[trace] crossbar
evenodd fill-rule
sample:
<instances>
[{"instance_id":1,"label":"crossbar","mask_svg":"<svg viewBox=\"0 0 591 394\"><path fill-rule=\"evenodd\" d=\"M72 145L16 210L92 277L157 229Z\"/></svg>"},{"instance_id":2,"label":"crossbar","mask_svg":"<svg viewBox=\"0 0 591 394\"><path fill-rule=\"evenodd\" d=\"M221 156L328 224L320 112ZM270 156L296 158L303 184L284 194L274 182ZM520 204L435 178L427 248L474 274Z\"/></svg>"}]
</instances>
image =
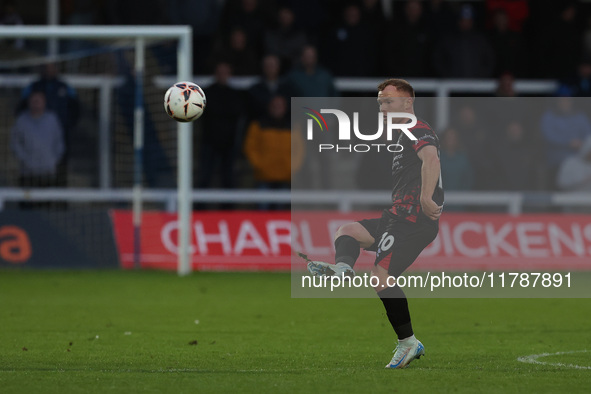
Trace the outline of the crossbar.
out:
<instances>
[{"instance_id":1,"label":"crossbar","mask_svg":"<svg viewBox=\"0 0 591 394\"><path fill-rule=\"evenodd\" d=\"M107 25L85 26L62 26L32 25L30 26L4 26L0 27L0 38L7 38L16 37L30 39L47 39L48 37L63 38L91 39L108 38L127 38L136 37L160 39L170 39L174 38L178 39L191 32L191 28L187 26L121 26L115 25L111 26Z\"/></svg>"}]
</instances>

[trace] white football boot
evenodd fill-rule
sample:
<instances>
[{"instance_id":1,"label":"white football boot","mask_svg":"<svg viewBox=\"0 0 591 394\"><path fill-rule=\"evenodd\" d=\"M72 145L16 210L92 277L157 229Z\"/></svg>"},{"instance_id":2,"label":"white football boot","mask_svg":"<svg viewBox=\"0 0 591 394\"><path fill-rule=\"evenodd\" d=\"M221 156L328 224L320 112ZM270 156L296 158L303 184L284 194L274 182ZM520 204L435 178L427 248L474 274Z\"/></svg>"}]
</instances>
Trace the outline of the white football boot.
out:
<instances>
[{"instance_id":1,"label":"white football boot","mask_svg":"<svg viewBox=\"0 0 591 394\"><path fill-rule=\"evenodd\" d=\"M414 359L418 359L425 354L425 349L422 343L418 339L408 340L409 343L405 343L406 341L402 342L404 343L399 342L399 343L394 351L394 356L390 362L385 368L399 369L406 368Z\"/></svg>"},{"instance_id":2,"label":"white football boot","mask_svg":"<svg viewBox=\"0 0 591 394\"><path fill-rule=\"evenodd\" d=\"M330 264L325 262L319 261L308 261L307 268L310 273L315 276L321 277L326 276L353 277L355 276L355 271L348 265L344 263Z\"/></svg>"}]
</instances>

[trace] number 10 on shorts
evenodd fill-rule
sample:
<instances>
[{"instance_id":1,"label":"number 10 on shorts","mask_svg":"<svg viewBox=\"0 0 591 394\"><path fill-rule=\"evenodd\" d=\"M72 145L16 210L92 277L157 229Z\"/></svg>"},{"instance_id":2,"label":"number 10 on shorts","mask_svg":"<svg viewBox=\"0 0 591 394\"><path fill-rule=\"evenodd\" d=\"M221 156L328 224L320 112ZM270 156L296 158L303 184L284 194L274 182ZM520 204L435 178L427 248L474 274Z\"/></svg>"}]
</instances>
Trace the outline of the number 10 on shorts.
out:
<instances>
[{"instance_id":1,"label":"number 10 on shorts","mask_svg":"<svg viewBox=\"0 0 591 394\"><path fill-rule=\"evenodd\" d=\"M394 242L394 236L386 232L384 233L383 233L380 241L378 245L378 253L387 251L393 246Z\"/></svg>"}]
</instances>

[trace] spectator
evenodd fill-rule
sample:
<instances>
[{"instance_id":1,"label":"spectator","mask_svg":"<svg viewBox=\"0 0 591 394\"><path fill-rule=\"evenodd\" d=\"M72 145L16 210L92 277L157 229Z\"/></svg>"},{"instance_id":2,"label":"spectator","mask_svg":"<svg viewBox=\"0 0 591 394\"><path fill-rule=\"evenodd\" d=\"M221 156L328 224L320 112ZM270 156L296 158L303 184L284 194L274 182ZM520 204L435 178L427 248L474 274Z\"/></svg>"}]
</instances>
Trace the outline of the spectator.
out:
<instances>
[{"instance_id":1,"label":"spectator","mask_svg":"<svg viewBox=\"0 0 591 394\"><path fill-rule=\"evenodd\" d=\"M262 62L262 75L257 83L254 84L248 91L250 99L249 101L250 107L250 116L257 119L267 113L268 105L272 97L277 95L281 95L285 97L289 97L289 92L287 84L280 76L280 61L278 57L274 55L267 55Z\"/></svg>"},{"instance_id":2,"label":"spectator","mask_svg":"<svg viewBox=\"0 0 591 394\"><path fill-rule=\"evenodd\" d=\"M591 57L584 57L577 67L577 74L572 78L570 78L563 82L559 88L559 92L562 91L569 92L569 95L576 97L591 97Z\"/></svg>"},{"instance_id":3,"label":"spectator","mask_svg":"<svg viewBox=\"0 0 591 394\"><path fill-rule=\"evenodd\" d=\"M529 110L524 107L527 101L518 99L514 87L514 75L508 72L504 72L497 80L497 88L495 92L495 98L490 99L488 102L490 106L487 122L496 130L503 130L510 121L522 121Z\"/></svg>"},{"instance_id":4,"label":"spectator","mask_svg":"<svg viewBox=\"0 0 591 394\"><path fill-rule=\"evenodd\" d=\"M220 19L221 9L220 2L216 0L170 0L166 2L167 4L167 10L169 15L170 23L174 25L188 25L192 27L193 41L193 69L201 73L207 68L206 59L209 59L211 54L211 43L214 39L215 31L218 25Z\"/></svg>"},{"instance_id":5,"label":"spectator","mask_svg":"<svg viewBox=\"0 0 591 394\"><path fill-rule=\"evenodd\" d=\"M449 128L441 135L441 149L440 153L441 169L441 174L446 190L472 190L474 183L474 171L467 155L461 143L460 136L457 130L453 128Z\"/></svg>"},{"instance_id":6,"label":"spectator","mask_svg":"<svg viewBox=\"0 0 591 394\"><path fill-rule=\"evenodd\" d=\"M102 4L92 0L79 0L75 1L62 1L60 10L61 14L61 18L67 25L90 25L103 24L104 22L100 20Z\"/></svg>"},{"instance_id":7,"label":"spectator","mask_svg":"<svg viewBox=\"0 0 591 394\"><path fill-rule=\"evenodd\" d=\"M234 28L229 37L229 41L226 43L219 42L216 49L213 54L213 62L215 63L222 62L229 63L232 68L234 75L252 75L256 74L258 69L256 52L249 44L249 39L246 34L245 31L240 28Z\"/></svg>"},{"instance_id":8,"label":"spectator","mask_svg":"<svg viewBox=\"0 0 591 394\"><path fill-rule=\"evenodd\" d=\"M585 24L585 28L582 39L582 53L583 59L587 59L585 60L591 59L591 16L587 16L586 19Z\"/></svg>"},{"instance_id":9,"label":"spectator","mask_svg":"<svg viewBox=\"0 0 591 394\"><path fill-rule=\"evenodd\" d=\"M84 25L88 26L105 24L100 20L102 4L92 0L79 0L77 1L67 1L61 2L61 10L62 16L59 18L69 25ZM90 51L100 46L96 41L84 39L69 39L61 41L61 47L65 53L76 53L78 56L80 52ZM80 71L81 59L76 56L65 64L66 72L71 73L76 73Z\"/></svg>"},{"instance_id":10,"label":"spectator","mask_svg":"<svg viewBox=\"0 0 591 394\"><path fill-rule=\"evenodd\" d=\"M371 30L361 22L361 11L357 5L352 4L345 7L341 23L334 29L332 30L326 43L326 58L330 65L330 69L337 75L342 76L365 76L374 75L377 63L376 55L377 49L374 42Z\"/></svg>"},{"instance_id":11,"label":"spectator","mask_svg":"<svg viewBox=\"0 0 591 394\"><path fill-rule=\"evenodd\" d=\"M531 139L527 138L523 124L518 121L510 121L504 128L501 137L495 147L491 152L493 161L493 165L495 169L494 173L495 177L491 180L491 184L495 190L510 190L514 191L534 189L536 179L535 154L531 143Z\"/></svg>"},{"instance_id":12,"label":"spectator","mask_svg":"<svg viewBox=\"0 0 591 394\"><path fill-rule=\"evenodd\" d=\"M79 117L80 109L79 100L75 90L68 84L59 78L57 65L53 63L49 63L43 66L40 79L35 81L24 89L22 93L22 98L17 113L25 109L31 92L38 91L44 92L47 108L56 114L61 124L63 130L66 152L68 152ZM58 172L58 182L60 186L65 186L68 184L67 179L68 168L67 155L64 155L59 165Z\"/></svg>"},{"instance_id":13,"label":"spectator","mask_svg":"<svg viewBox=\"0 0 591 394\"><path fill-rule=\"evenodd\" d=\"M578 153L583 143L591 134L591 124L585 114L575 111L573 97L559 97L554 99L554 106L546 111L543 115L540 123L542 134L546 142L547 152L546 160L548 173L548 179L553 189L557 172L564 159L574 154Z\"/></svg>"},{"instance_id":14,"label":"spectator","mask_svg":"<svg viewBox=\"0 0 591 394\"><path fill-rule=\"evenodd\" d=\"M381 1L377 0L362 0L361 5L361 18L363 23L374 30L375 34L382 32L385 27L386 23L386 18L384 14L383 5Z\"/></svg>"},{"instance_id":15,"label":"spectator","mask_svg":"<svg viewBox=\"0 0 591 394\"><path fill-rule=\"evenodd\" d=\"M16 5L14 1L5 1L2 6L2 8L0 11L0 26L20 26L24 24L22 19L17 9ZM7 41L0 41L0 48L7 47L12 47L13 49L20 50L24 49L24 41L21 37L16 39Z\"/></svg>"},{"instance_id":16,"label":"spectator","mask_svg":"<svg viewBox=\"0 0 591 394\"><path fill-rule=\"evenodd\" d=\"M227 84L232 72L231 66L227 63L217 63L215 70L215 83L205 89L207 100L207 109L202 117L203 129L199 143L197 173L197 188L208 188L214 186L220 186L227 189L233 188L235 184L234 175L234 164L239 153L238 149L241 143L241 124L244 114L244 105L241 93ZM216 177L219 171L220 175Z\"/></svg>"},{"instance_id":17,"label":"spectator","mask_svg":"<svg viewBox=\"0 0 591 394\"><path fill-rule=\"evenodd\" d=\"M548 58L548 54L551 50L549 45L555 41L554 36L555 32L553 27L556 23L557 15L559 15L562 4L553 0L538 0L534 1L530 1L530 16L525 27L524 32L526 35L528 63L528 78L555 78L558 76L552 74L551 70L554 59Z\"/></svg>"},{"instance_id":18,"label":"spectator","mask_svg":"<svg viewBox=\"0 0 591 394\"><path fill-rule=\"evenodd\" d=\"M423 6L420 0L408 0L404 9L404 19L395 22L393 26L387 30L386 35L390 39L386 39L385 45L392 45L386 52L386 58L384 62L386 67L382 72L386 74L401 75L408 77L424 77L430 75L429 63L432 46L431 38L423 16Z\"/></svg>"},{"instance_id":19,"label":"spectator","mask_svg":"<svg viewBox=\"0 0 591 394\"><path fill-rule=\"evenodd\" d=\"M472 6L466 5L461 8L458 23L458 28L457 32L443 39L436 49L434 55L434 66L439 76L446 78L489 78L493 75L494 67L494 54L488 42L485 37L474 29L474 12Z\"/></svg>"},{"instance_id":20,"label":"spectator","mask_svg":"<svg viewBox=\"0 0 591 394\"><path fill-rule=\"evenodd\" d=\"M290 189L291 174L299 169L303 160L303 151L304 145L300 134L292 135L286 100L283 96L274 96L269 103L267 113L259 120L252 121L248 129L244 145L244 152L254 171L258 189L285 190ZM259 204L260 209L289 209L289 204L272 205L268 204Z\"/></svg>"},{"instance_id":21,"label":"spectator","mask_svg":"<svg viewBox=\"0 0 591 394\"><path fill-rule=\"evenodd\" d=\"M497 88L495 92L495 97L516 97L517 95L514 88L514 75L509 72L503 72L499 77L497 81Z\"/></svg>"},{"instance_id":22,"label":"spectator","mask_svg":"<svg viewBox=\"0 0 591 394\"><path fill-rule=\"evenodd\" d=\"M18 116L11 132L10 146L20 165L20 171L19 186L24 187L45 187L58 186L57 171L59 162L63 155L65 150L63 128L56 114L47 109L45 94L41 91L33 91L28 96L28 108Z\"/></svg>"},{"instance_id":23,"label":"spectator","mask_svg":"<svg viewBox=\"0 0 591 394\"><path fill-rule=\"evenodd\" d=\"M102 0L105 5L106 18L109 24L118 25L161 25L167 23L167 12L165 11L167 4L159 0Z\"/></svg>"},{"instance_id":24,"label":"spectator","mask_svg":"<svg viewBox=\"0 0 591 394\"><path fill-rule=\"evenodd\" d=\"M486 0L486 6L488 25L490 26L495 24L494 20L496 17L496 13L500 11L507 16L507 25L509 30L518 33L523 31L525 23L529 16L529 7L528 0Z\"/></svg>"},{"instance_id":25,"label":"spectator","mask_svg":"<svg viewBox=\"0 0 591 394\"><path fill-rule=\"evenodd\" d=\"M519 75L523 75L525 69L524 64L524 49L523 40L521 34L510 30L508 16L504 10L500 9L493 13L493 25L489 35L489 39L495 55L496 61L495 75L498 76L506 72Z\"/></svg>"},{"instance_id":26,"label":"spectator","mask_svg":"<svg viewBox=\"0 0 591 394\"><path fill-rule=\"evenodd\" d=\"M377 51L375 73L379 74L383 74L382 69L383 69L384 59L386 54L376 48L382 48L386 42L386 36L388 32L387 19L384 12L384 5L382 1L378 0L362 0L360 5L361 15L361 23L369 29L370 39ZM389 75L389 72L385 74Z\"/></svg>"},{"instance_id":27,"label":"spectator","mask_svg":"<svg viewBox=\"0 0 591 394\"><path fill-rule=\"evenodd\" d=\"M579 152L568 157L563 161L558 172L557 179L557 185L560 189L568 191L591 191L591 137L588 137L580 148Z\"/></svg>"},{"instance_id":28,"label":"spectator","mask_svg":"<svg viewBox=\"0 0 591 394\"><path fill-rule=\"evenodd\" d=\"M300 65L294 68L287 77L289 88L293 95L299 97L336 97L337 95L332 76L326 69L318 65L316 48L312 46L306 45L302 51L300 59ZM323 185L323 187L331 184L330 173L330 168L331 164L327 155L317 155L310 160L306 160L298 176L302 178L306 187L315 187L315 185Z\"/></svg>"},{"instance_id":29,"label":"spectator","mask_svg":"<svg viewBox=\"0 0 591 394\"><path fill-rule=\"evenodd\" d=\"M441 0L430 0L425 2L424 11L426 24L429 29L429 35L434 39L445 37L452 33L454 29L456 19L448 1Z\"/></svg>"},{"instance_id":30,"label":"spectator","mask_svg":"<svg viewBox=\"0 0 591 394\"><path fill-rule=\"evenodd\" d=\"M555 78L566 78L571 75L576 71L576 66L580 58L583 34L578 19L578 12L577 3L573 1L566 1L560 10L558 19L554 19L547 28L549 34L548 41L544 42L543 49L545 57L547 69L547 76ZM547 56L548 53L552 53L552 56Z\"/></svg>"},{"instance_id":31,"label":"spectator","mask_svg":"<svg viewBox=\"0 0 591 394\"><path fill-rule=\"evenodd\" d=\"M320 36L324 26L331 25L332 22L333 12L329 3L325 1L311 0L282 0L282 3L289 7L294 12L296 27L302 29L307 32L309 42L317 42L318 37Z\"/></svg>"},{"instance_id":32,"label":"spectator","mask_svg":"<svg viewBox=\"0 0 591 394\"><path fill-rule=\"evenodd\" d=\"M314 46L306 45L303 49L300 58L300 64L293 69L287 77L290 88L294 95L300 97L335 97L337 94L334 84L332 75L324 68L318 64L317 50Z\"/></svg>"},{"instance_id":33,"label":"spectator","mask_svg":"<svg viewBox=\"0 0 591 394\"><path fill-rule=\"evenodd\" d=\"M73 129L77 123L79 115L79 101L75 90L68 84L59 78L58 66L54 63L47 63L42 67L40 78L32 83L23 90L22 97L23 109L29 96L33 91L41 91L45 93L48 108L56 113L66 132Z\"/></svg>"},{"instance_id":34,"label":"spectator","mask_svg":"<svg viewBox=\"0 0 591 394\"><path fill-rule=\"evenodd\" d=\"M275 10L271 1L259 0L229 0L225 2L220 23L220 32L222 35L229 31L238 27L245 33L257 57L261 55L263 46L264 34L265 28L271 24L268 22L272 20L271 15L275 15Z\"/></svg>"},{"instance_id":35,"label":"spectator","mask_svg":"<svg viewBox=\"0 0 591 394\"><path fill-rule=\"evenodd\" d=\"M288 69L297 62L297 59L303 47L308 42L304 31L295 27L294 20L294 13L289 7L282 7L279 11L277 16L278 22L278 27L273 30L268 30L265 34L265 52L271 54L278 56L281 61L282 66Z\"/></svg>"},{"instance_id":36,"label":"spectator","mask_svg":"<svg viewBox=\"0 0 591 394\"><path fill-rule=\"evenodd\" d=\"M457 130L462 144L465 148L466 152L474 170L474 190L489 190L492 188L490 180L493 178L494 174L490 152L490 138L487 131L483 126L488 123L482 119L482 116L478 116L474 107L469 104L464 104L459 107L453 120L453 128Z\"/></svg>"}]
</instances>

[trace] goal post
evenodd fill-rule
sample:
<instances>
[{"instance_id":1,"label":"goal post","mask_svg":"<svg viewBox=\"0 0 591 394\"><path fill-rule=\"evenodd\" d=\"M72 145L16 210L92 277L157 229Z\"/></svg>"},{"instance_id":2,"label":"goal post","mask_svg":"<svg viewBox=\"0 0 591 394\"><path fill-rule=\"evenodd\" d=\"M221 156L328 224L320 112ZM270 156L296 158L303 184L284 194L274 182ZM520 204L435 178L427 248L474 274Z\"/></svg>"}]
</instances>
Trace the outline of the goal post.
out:
<instances>
[{"instance_id":1,"label":"goal post","mask_svg":"<svg viewBox=\"0 0 591 394\"><path fill-rule=\"evenodd\" d=\"M177 51L177 61L176 80L191 80L192 74L192 32L190 26L1 26L0 31L0 39L21 38L30 40L63 39L135 39L136 43L135 73L137 82L141 83L144 65L143 58L143 47L145 39L171 39L178 40ZM191 232L192 192L192 123L178 123L177 164L178 168L177 181L178 204L177 209L179 230L178 235L178 260L177 271L179 275L186 275L191 272L190 245ZM135 160L141 159L141 154L144 130L142 120L143 104L140 98L136 102L134 121L134 156ZM134 196L134 212L141 213L141 186L136 173L136 181L134 187L138 189ZM136 96L142 93L141 87L136 90ZM141 171L141 162L138 167L135 171Z\"/></svg>"}]
</instances>

